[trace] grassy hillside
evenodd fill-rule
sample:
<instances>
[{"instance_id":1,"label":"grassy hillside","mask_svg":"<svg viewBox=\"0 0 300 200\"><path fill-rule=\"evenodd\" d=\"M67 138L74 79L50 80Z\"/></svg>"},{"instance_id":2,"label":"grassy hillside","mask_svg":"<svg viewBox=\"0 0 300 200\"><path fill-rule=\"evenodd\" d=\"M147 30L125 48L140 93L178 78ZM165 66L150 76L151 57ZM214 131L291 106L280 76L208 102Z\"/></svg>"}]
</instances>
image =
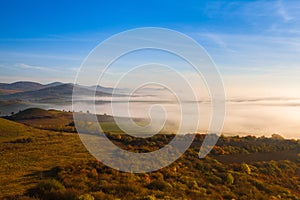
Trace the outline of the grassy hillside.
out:
<instances>
[{"instance_id":1,"label":"grassy hillside","mask_svg":"<svg viewBox=\"0 0 300 200\"><path fill-rule=\"evenodd\" d=\"M55 110L46 110L38 108L30 108L23 111L21 111L11 116L5 118L11 120L40 129L58 131L76 132L74 127L67 126L73 121L73 114L70 112L63 112Z\"/></svg>"},{"instance_id":2,"label":"grassy hillside","mask_svg":"<svg viewBox=\"0 0 300 200\"><path fill-rule=\"evenodd\" d=\"M106 199L237 199L300 199L300 140L286 140L279 138L257 138L252 136L242 137L221 137L209 155L204 159L199 159L197 155L205 135L196 135L194 142L184 155L171 165L155 172L142 174L122 173L105 166L96 160L86 151L77 134L53 130L45 130L37 125L54 124L63 121L63 125L72 119L72 113L53 110L29 109L12 116L15 121L0 118L0 199L64 199L68 200L91 199L97 200ZM134 152L150 152L160 148L168 143L174 135L160 134L148 139L136 138L127 135L112 132L107 134L110 140L122 148ZM102 123L111 129L117 131L115 126L111 122L111 116L102 116Z\"/></svg>"},{"instance_id":3,"label":"grassy hillside","mask_svg":"<svg viewBox=\"0 0 300 200\"><path fill-rule=\"evenodd\" d=\"M21 194L31 187L32 187L40 180L40 172L51 168L55 166L64 165L68 163L71 163L77 160L86 160L91 159L90 155L85 150L76 134L72 134L53 132L38 129L0 118L0 153L1 157L0 162L0 177L1 181L0 186L0 199L8 195Z\"/></svg>"},{"instance_id":4,"label":"grassy hillside","mask_svg":"<svg viewBox=\"0 0 300 200\"><path fill-rule=\"evenodd\" d=\"M20 120L30 119L47 118L53 118L55 117L55 113L51 113L51 111L49 111L39 108L30 108L23 111L21 111L10 117L11 119Z\"/></svg>"},{"instance_id":5,"label":"grassy hillside","mask_svg":"<svg viewBox=\"0 0 300 200\"><path fill-rule=\"evenodd\" d=\"M40 129L56 131L73 132L75 133L76 131L75 125L73 121L73 112L67 112L56 110L48 110L37 108L31 108L21 111L13 115L5 118L17 122L34 127ZM99 123L101 124L103 131L113 133L120 134L124 132L115 124L113 116L106 115L97 115ZM137 122L142 123L142 119L137 119ZM80 115L87 115L87 113L77 113Z\"/></svg>"},{"instance_id":6,"label":"grassy hillside","mask_svg":"<svg viewBox=\"0 0 300 200\"><path fill-rule=\"evenodd\" d=\"M32 128L19 123L18 123L1 118L0 119L0 137L2 140L17 137L28 135L31 135Z\"/></svg>"}]
</instances>

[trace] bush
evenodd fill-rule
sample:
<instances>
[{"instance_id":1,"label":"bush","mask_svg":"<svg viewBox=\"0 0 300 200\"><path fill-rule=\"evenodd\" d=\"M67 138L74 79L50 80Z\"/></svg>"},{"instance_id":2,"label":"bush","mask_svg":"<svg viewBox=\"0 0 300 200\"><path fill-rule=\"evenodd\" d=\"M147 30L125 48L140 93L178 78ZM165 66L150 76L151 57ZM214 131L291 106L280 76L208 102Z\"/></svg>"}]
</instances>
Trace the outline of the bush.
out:
<instances>
[{"instance_id":1,"label":"bush","mask_svg":"<svg viewBox=\"0 0 300 200\"><path fill-rule=\"evenodd\" d=\"M38 200L38 199L34 197L25 196L21 196L17 195L19 196L11 196L4 199L7 200Z\"/></svg>"},{"instance_id":2,"label":"bush","mask_svg":"<svg viewBox=\"0 0 300 200\"><path fill-rule=\"evenodd\" d=\"M144 196L143 200L156 200L156 197L152 195L149 195L145 197Z\"/></svg>"},{"instance_id":3,"label":"bush","mask_svg":"<svg viewBox=\"0 0 300 200\"><path fill-rule=\"evenodd\" d=\"M54 179L49 179L51 180L46 180L39 183L38 182L37 189L38 189L42 191L47 191L56 190L65 189L65 187L58 181Z\"/></svg>"},{"instance_id":4,"label":"bush","mask_svg":"<svg viewBox=\"0 0 300 200\"><path fill-rule=\"evenodd\" d=\"M228 184L232 185L234 182L234 178L231 173L228 173L227 176L226 180L227 184Z\"/></svg>"},{"instance_id":5,"label":"bush","mask_svg":"<svg viewBox=\"0 0 300 200\"><path fill-rule=\"evenodd\" d=\"M251 170L249 166L245 163L243 163L242 162L241 167L242 172L244 172L248 174L251 174Z\"/></svg>"},{"instance_id":6,"label":"bush","mask_svg":"<svg viewBox=\"0 0 300 200\"><path fill-rule=\"evenodd\" d=\"M95 200L104 200L102 199L109 200L115 200L115 198L111 195L103 193L105 192L100 191L92 193L93 196Z\"/></svg>"},{"instance_id":7,"label":"bush","mask_svg":"<svg viewBox=\"0 0 300 200\"><path fill-rule=\"evenodd\" d=\"M78 200L94 200L94 197L92 195L88 194L85 194L80 196L79 195Z\"/></svg>"},{"instance_id":8,"label":"bush","mask_svg":"<svg viewBox=\"0 0 300 200\"><path fill-rule=\"evenodd\" d=\"M49 179L51 180L45 180L40 182L33 188L28 191L28 194L31 196L42 197L46 195L44 194L51 192L61 190L65 190L64 184L63 186L59 181L58 181L54 179Z\"/></svg>"},{"instance_id":9,"label":"bush","mask_svg":"<svg viewBox=\"0 0 300 200\"><path fill-rule=\"evenodd\" d=\"M33 139L29 137L30 138L20 138L13 141L10 142L12 143L29 143L33 142Z\"/></svg>"},{"instance_id":10,"label":"bush","mask_svg":"<svg viewBox=\"0 0 300 200\"><path fill-rule=\"evenodd\" d=\"M113 185L103 186L102 189L105 193L112 194L123 194L121 195L130 194L143 193L144 191L144 189L138 185L134 184L116 184L118 185Z\"/></svg>"},{"instance_id":11,"label":"bush","mask_svg":"<svg viewBox=\"0 0 300 200\"><path fill-rule=\"evenodd\" d=\"M47 192L46 191L43 197L41 197L41 199L46 200L78 200L79 192L75 189L69 188L71 189L59 190Z\"/></svg>"},{"instance_id":12,"label":"bush","mask_svg":"<svg viewBox=\"0 0 300 200\"><path fill-rule=\"evenodd\" d=\"M160 180L156 180L152 182L148 185L149 190L150 189L159 190L163 191L171 189L173 187L170 184L165 182L166 181Z\"/></svg>"}]
</instances>

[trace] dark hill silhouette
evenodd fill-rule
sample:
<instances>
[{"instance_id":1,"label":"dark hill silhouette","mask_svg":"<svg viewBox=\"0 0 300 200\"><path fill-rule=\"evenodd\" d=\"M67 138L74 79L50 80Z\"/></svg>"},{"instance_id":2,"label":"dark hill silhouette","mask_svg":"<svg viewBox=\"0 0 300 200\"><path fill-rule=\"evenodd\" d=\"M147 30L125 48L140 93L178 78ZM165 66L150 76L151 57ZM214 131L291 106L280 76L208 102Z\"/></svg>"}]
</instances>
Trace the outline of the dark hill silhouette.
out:
<instances>
[{"instance_id":1,"label":"dark hill silhouette","mask_svg":"<svg viewBox=\"0 0 300 200\"><path fill-rule=\"evenodd\" d=\"M60 82L55 82L47 84L41 84L36 82L24 81L18 81L20 82L8 83L0 83L0 95L4 95L16 93L30 91L38 90L46 88L51 87L62 85L65 84Z\"/></svg>"},{"instance_id":2,"label":"dark hill silhouette","mask_svg":"<svg viewBox=\"0 0 300 200\"><path fill-rule=\"evenodd\" d=\"M22 92L21 90L12 90L4 89L0 89L0 95L4 95L11 94L15 93Z\"/></svg>"},{"instance_id":3,"label":"dark hill silhouette","mask_svg":"<svg viewBox=\"0 0 300 200\"><path fill-rule=\"evenodd\" d=\"M45 118L50 118L55 116L50 112L50 111L39 108L30 108L23 111L21 111L9 117L7 117L11 120L23 120L28 119Z\"/></svg>"},{"instance_id":4,"label":"dark hill silhouette","mask_svg":"<svg viewBox=\"0 0 300 200\"><path fill-rule=\"evenodd\" d=\"M48 87L52 87L57 86L65 84L61 82L52 82L54 83L50 83L43 86Z\"/></svg>"},{"instance_id":5,"label":"dark hill silhouette","mask_svg":"<svg viewBox=\"0 0 300 200\"><path fill-rule=\"evenodd\" d=\"M72 100L72 96L74 85L72 84L62 84L55 86L51 87L47 87L42 89L31 91L22 92L6 95L4 95L0 96L0 100L5 100L20 99L24 101L46 103L71 101ZM76 89L79 94L83 96L89 95L93 95L94 91L85 87L80 86L76 85ZM111 94L99 91L96 91L96 96L110 96Z\"/></svg>"},{"instance_id":6,"label":"dark hill silhouette","mask_svg":"<svg viewBox=\"0 0 300 200\"><path fill-rule=\"evenodd\" d=\"M0 89L5 90L11 90L24 91L28 91L41 89L45 87L46 86L39 83L26 81L18 81L20 82L8 83L0 83Z\"/></svg>"},{"instance_id":7,"label":"dark hill silhouette","mask_svg":"<svg viewBox=\"0 0 300 200\"><path fill-rule=\"evenodd\" d=\"M108 93L112 93L114 89L114 88L99 86L100 85L96 86L91 86L90 88L94 90L97 89L95 90L103 92Z\"/></svg>"}]
</instances>

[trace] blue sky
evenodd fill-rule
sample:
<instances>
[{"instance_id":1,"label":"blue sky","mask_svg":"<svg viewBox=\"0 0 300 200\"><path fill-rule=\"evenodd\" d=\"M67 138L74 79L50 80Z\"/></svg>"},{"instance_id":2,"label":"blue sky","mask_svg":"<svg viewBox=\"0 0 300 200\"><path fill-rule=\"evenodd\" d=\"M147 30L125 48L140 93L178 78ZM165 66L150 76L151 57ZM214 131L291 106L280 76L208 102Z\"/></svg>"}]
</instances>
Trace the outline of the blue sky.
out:
<instances>
[{"instance_id":1,"label":"blue sky","mask_svg":"<svg viewBox=\"0 0 300 200\"><path fill-rule=\"evenodd\" d=\"M1 82L12 82L20 80L30 80L42 82L60 81L67 82L73 82L78 68L83 60L97 44L112 35L129 29L148 26L169 28L186 34L200 43L211 56L219 68L222 74L229 93L233 95L244 91L248 88L247 93L255 92L258 94L267 92L268 95L291 95L300 89L300 1L295 0L261 1L160 1L80 1L76 2L72 1L0 1L0 58Z\"/></svg>"}]
</instances>

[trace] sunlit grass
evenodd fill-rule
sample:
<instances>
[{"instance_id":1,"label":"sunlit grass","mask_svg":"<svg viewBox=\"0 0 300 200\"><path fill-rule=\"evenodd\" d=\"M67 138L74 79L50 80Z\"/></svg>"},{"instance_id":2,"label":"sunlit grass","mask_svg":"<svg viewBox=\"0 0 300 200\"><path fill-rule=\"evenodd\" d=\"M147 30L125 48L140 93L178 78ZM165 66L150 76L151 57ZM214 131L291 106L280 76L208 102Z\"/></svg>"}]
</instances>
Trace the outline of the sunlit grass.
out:
<instances>
[{"instance_id":1,"label":"sunlit grass","mask_svg":"<svg viewBox=\"0 0 300 200\"><path fill-rule=\"evenodd\" d=\"M59 166L72 163L77 160L88 160L92 158L83 146L77 134L67 133L53 132L31 128L17 123L2 119L0 119L0 153L1 157L0 162L0 179L1 177L0 198L1 198L7 195L21 194L31 187L36 184L37 180L39 180L39 172L50 169L55 166ZM16 140L22 138L31 138L31 140Z\"/></svg>"}]
</instances>

